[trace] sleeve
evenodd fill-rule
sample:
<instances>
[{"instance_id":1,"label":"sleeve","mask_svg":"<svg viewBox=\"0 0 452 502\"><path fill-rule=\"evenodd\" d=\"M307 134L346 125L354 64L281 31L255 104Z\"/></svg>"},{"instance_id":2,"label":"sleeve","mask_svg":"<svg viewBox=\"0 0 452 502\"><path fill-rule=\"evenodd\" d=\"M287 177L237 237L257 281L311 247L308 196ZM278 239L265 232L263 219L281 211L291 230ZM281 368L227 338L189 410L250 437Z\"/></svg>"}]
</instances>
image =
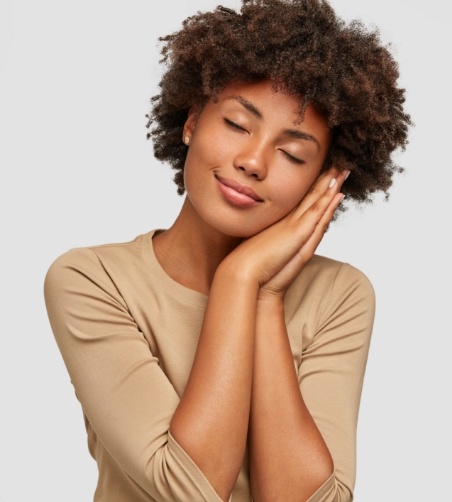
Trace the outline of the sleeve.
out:
<instances>
[{"instance_id":1,"label":"sleeve","mask_svg":"<svg viewBox=\"0 0 452 502\"><path fill-rule=\"evenodd\" d=\"M50 324L82 408L100 442L128 476L156 501L183 500L222 502L202 473L169 433L170 421L179 402L178 395L159 365L158 359L154 357L144 336L139 330L115 284L94 252L88 249L75 249L63 255L53 263L46 275L44 290Z\"/></svg>"},{"instance_id":2,"label":"sleeve","mask_svg":"<svg viewBox=\"0 0 452 502\"><path fill-rule=\"evenodd\" d=\"M322 435L332 455L335 471L323 486L310 498L308 502L352 502L356 467L356 435L359 406L375 311L375 300L374 291L367 277L354 267L344 263L339 269L320 313L320 321L315 335L311 343L304 350L298 372L300 389L306 404Z\"/></svg>"}]
</instances>

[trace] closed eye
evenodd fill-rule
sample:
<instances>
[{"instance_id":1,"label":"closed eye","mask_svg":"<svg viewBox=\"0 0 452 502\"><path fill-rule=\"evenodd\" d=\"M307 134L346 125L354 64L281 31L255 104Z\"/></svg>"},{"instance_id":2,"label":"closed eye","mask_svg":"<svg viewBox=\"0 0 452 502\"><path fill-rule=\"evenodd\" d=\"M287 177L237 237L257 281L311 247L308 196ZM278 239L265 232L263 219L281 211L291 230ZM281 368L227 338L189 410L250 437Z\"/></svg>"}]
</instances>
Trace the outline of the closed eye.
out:
<instances>
[{"instance_id":1,"label":"closed eye","mask_svg":"<svg viewBox=\"0 0 452 502\"><path fill-rule=\"evenodd\" d=\"M305 161L301 159L290 154L284 150L281 150L286 157L292 162L293 162L297 164L305 164Z\"/></svg>"},{"instance_id":2,"label":"closed eye","mask_svg":"<svg viewBox=\"0 0 452 502\"><path fill-rule=\"evenodd\" d=\"M241 131L247 132L247 130L238 124L234 122L227 118L224 118L225 123L232 128L236 130Z\"/></svg>"}]
</instances>

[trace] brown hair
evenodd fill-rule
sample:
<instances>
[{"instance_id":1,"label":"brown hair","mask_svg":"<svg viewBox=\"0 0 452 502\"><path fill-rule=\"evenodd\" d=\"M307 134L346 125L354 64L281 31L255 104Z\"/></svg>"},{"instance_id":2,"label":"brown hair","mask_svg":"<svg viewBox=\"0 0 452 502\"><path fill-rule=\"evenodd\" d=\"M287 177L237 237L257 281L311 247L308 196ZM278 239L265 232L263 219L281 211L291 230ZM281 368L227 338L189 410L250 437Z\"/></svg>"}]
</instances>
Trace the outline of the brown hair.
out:
<instances>
[{"instance_id":1,"label":"brown hair","mask_svg":"<svg viewBox=\"0 0 452 502\"><path fill-rule=\"evenodd\" d=\"M148 117L149 138L153 138L155 158L170 164L176 171L174 178L180 195L184 193L183 172L187 148L181 141L183 128L189 109L203 104L227 85L238 80L253 81L268 79L285 92L302 97L301 117L306 104L310 101L326 117L332 132L332 143L324 167L335 166L340 170L348 169L353 172L342 189L349 199L359 202L370 202L372 193L383 191L387 197L394 173L403 171L391 160L391 154L398 148L405 149L410 118L403 110L404 90L397 86L398 67L388 49L382 45L377 30L367 30L358 20L347 24L336 15L330 5L325 0L243 0L240 12L220 6L211 12L199 13L186 19L181 30L159 39L163 44L162 61L166 66L160 85L160 94L152 98L152 109Z\"/></svg>"}]
</instances>

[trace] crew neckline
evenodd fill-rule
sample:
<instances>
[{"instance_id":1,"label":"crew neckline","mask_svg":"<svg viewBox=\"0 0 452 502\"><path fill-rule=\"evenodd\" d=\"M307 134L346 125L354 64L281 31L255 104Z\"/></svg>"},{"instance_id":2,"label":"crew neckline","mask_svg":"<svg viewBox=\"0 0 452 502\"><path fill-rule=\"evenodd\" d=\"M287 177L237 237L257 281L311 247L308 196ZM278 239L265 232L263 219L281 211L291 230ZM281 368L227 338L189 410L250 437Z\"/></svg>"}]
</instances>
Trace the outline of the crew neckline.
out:
<instances>
[{"instance_id":1,"label":"crew neckline","mask_svg":"<svg viewBox=\"0 0 452 502\"><path fill-rule=\"evenodd\" d=\"M179 283L169 276L163 268L155 255L153 243L153 236L158 232L164 231L162 229L155 229L141 236L142 245L141 245L143 257L149 266L153 276L161 288L184 302L192 304L202 308L206 307L208 297L204 294L191 289Z\"/></svg>"}]
</instances>

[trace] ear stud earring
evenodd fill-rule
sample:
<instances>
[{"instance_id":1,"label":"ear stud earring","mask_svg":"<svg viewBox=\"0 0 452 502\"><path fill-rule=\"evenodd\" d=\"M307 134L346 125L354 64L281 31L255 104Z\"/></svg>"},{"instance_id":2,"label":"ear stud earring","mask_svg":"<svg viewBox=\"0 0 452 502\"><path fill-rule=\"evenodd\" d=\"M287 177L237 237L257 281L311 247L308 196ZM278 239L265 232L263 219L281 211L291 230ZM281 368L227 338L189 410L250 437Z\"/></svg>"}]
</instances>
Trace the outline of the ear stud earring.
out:
<instances>
[{"instance_id":1,"label":"ear stud earring","mask_svg":"<svg viewBox=\"0 0 452 502\"><path fill-rule=\"evenodd\" d=\"M188 146L190 142L190 138L187 134L186 136L184 136L183 140L184 144Z\"/></svg>"}]
</instances>

